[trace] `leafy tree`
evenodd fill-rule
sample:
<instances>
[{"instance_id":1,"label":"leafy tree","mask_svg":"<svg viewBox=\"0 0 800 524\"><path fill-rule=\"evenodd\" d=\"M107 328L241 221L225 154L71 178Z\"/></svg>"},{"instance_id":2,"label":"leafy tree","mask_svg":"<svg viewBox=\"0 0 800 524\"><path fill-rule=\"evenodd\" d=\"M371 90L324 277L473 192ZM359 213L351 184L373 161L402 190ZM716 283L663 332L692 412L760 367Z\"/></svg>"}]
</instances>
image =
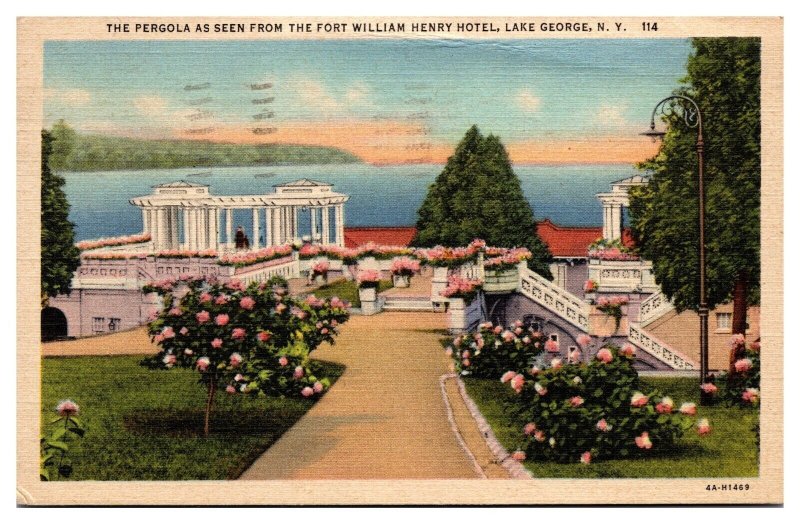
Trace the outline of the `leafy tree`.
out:
<instances>
[{"instance_id":1,"label":"leafy tree","mask_svg":"<svg viewBox=\"0 0 800 524\"><path fill-rule=\"evenodd\" d=\"M547 247L538 236L532 208L523 193L520 182L513 170L507 153L499 138L493 135L484 137L476 126L472 126L466 133L435 182L430 186L426 197L418 211L417 233L411 244L423 247L438 245L449 246L465 246L475 238L482 238L490 245L501 247L527 247L533 255L529 263L531 269L548 278L552 278L548 266L551 256Z\"/></svg>"},{"instance_id":2,"label":"leafy tree","mask_svg":"<svg viewBox=\"0 0 800 524\"><path fill-rule=\"evenodd\" d=\"M62 119L52 125L50 132L53 140L52 144L52 148L49 160L49 167L54 171L62 171L68 168L69 163L69 159L78 141L78 134Z\"/></svg>"},{"instance_id":3,"label":"leafy tree","mask_svg":"<svg viewBox=\"0 0 800 524\"><path fill-rule=\"evenodd\" d=\"M684 87L674 91L694 98L702 111L705 149L707 294L710 309L734 298L733 333L745 333L747 305L758 303L760 267L760 42L758 38L693 38L694 53L689 57ZM669 127L659 153L638 167L653 172L650 184L632 191L630 212L632 229L643 256L653 261L655 279L679 310L698 309L699 291L698 181L696 144L697 130L689 127L678 115L665 119Z\"/></svg>"},{"instance_id":4,"label":"leafy tree","mask_svg":"<svg viewBox=\"0 0 800 524\"><path fill-rule=\"evenodd\" d=\"M73 274L79 264L79 250L74 244L74 225L68 220L69 204L62 188L65 182L62 177L52 172L49 162L54 145L52 133L42 130L41 185L41 289L43 304L50 297L63 293L69 293Z\"/></svg>"}]
</instances>

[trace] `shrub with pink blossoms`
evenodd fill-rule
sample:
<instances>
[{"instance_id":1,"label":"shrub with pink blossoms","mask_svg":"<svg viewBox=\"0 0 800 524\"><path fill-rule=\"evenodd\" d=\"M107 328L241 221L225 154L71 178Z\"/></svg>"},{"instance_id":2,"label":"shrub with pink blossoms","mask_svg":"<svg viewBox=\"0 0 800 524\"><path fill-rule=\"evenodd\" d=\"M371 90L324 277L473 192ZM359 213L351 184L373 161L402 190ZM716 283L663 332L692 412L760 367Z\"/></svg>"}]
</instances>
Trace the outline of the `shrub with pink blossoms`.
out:
<instances>
[{"instance_id":1,"label":"shrub with pink blossoms","mask_svg":"<svg viewBox=\"0 0 800 524\"><path fill-rule=\"evenodd\" d=\"M144 360L142 364L152 368L167 369L182 367L195 369L200 375L199 381L207 389L206 430L208 434L208 419L216 391L222 389L229 393L280 396L318 396L330 383L327 378L319 376L320 367L309 358L309 353L325 342L333 343L339 326L349 319L346 303L336 298L325 300L313 297L298 299L287 295L285 289L277 283L255 283L245 286L235 282L226 283L193 281L186 292L180 296L173 294L171 286L158 286L165 308L149 325L149 333L161 350L156 356ZM313 395L303 395L304 388L311 388Z\"/></svg>"},{"instance_id":2,"label":"shrub with pink blossoms","mask_svg":"<svg viewBox=\"0 0 800 524\"><path fill-rule=\"evenodd\" d=\"M394 275L411 277L420 271L420 261L409 257L400 257L393 259L390 268L390 272Z\"/></svg>"},{"instance_id":3,"label":"shrub with pink blossoms","mask_svg":"<svg viewBox=\"0 0 800 524\"><path fill-rule=\"evenodd\" d=\"M376 288L379 286L381 274L378 270L370 269L368 270L363 270L358 273L356 278L359 288Z\"/></svg>"},{"instance_id":4,"label":"shrub with pink blossoms","mask_svg":"<svg viewBox=\"0 0 800 524\"><path fill-rule=\"evenodd\" d=\"M615 346L606 346L600 349L608 353L602 357L597 356L587 363L566 363L541 370L526 370L522 372L525 379L517 394L513 389L507 401L507 407L522 429L519 434L519 446L529 459L570 463L643 455L676 446L681 436L695 424L694 411L684 407L680 410L673 409L673 400L656 392L643 393L637 372L633 368L634 357L622 353Z\"/></svg>"},{"instance_id":5,"label":"shrub with pink blossoms","mask_svg":"<svg viewBox=\"0 0 800 524\"><path fill-rule=\"evenodd\" d=\"M760 395L758 393L760 386L760 342L756 341L748 345L742 335L734 335L730 341L732 352L738 357L733 363L733 372L720 375L713 382L718 389L714 399L728 405L737 405L743 407L757 407Z\"/></svg>"},{"instance_id":6,"label":"shrub with pink blossoms","mask_svg":"<svg viewBox=\"0 0 800 524\"><path fill-rule=\"evenodd\" d=\"M457 275L451 275L448 279L448 285L441 293L442 296L449 298L460 298L469 303L475 298L482 287L482 282L479 280L474 280L461 277Z\"/></svg>"},{"instance_id":7,"label":"shrub with pink blossoms","mask_svg":"<svg viewBox=\"0 0 800 524\"><path fill-rule=\"evenodd\" d=\"M516 374L528 370L532 367L537 356L543 353L546 340L543 334L530 328L525 329L521 322L512 326L508 330L488 322L480 325L476 332L464 334L444 342L448 352L455 361L456 367L461 374L476 377L498 379L505 375L509 381Z\"/></svg>"}]
</instances>

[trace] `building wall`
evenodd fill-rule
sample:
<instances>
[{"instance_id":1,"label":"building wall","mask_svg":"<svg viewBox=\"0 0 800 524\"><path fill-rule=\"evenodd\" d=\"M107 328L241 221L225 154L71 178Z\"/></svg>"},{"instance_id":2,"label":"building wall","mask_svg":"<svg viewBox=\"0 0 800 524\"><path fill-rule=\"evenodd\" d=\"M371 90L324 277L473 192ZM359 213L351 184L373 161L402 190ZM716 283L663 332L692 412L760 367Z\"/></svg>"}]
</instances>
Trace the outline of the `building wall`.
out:
<instances>
[{"instance_id":1,"label":"building wall","mask_svg":"<svg viewBox=\"0 0 800 524\"><path fill-rule=\"evenodd\" d=\"M582 298L584 294L583 289L584 284L588 277L588 267L586 263L586 259L556 259L556 261L550 265L551 272L554 278L553 282L564 289L577 296Z\"/></svg>"},{"instance_id":2,"label":"building wall","mask_svg":"<svg viewBox=\"0 0 800 524\"><path fill-rule=\"evenodd\" d=\"M151 314L159 310L160 303L156 293L144 294L140 291L134 290L121 290L99 289L97 290L75 290L69 295L61 295L50 299L49 306L62 310L67 320L67 334L71 337L77 337L86 336L130 329L138 326L146 322Z\"/></svg>"},{"instance_id":3,"label":"building wall","mask_svg":"<svg viewBox=\"0 0 800 524\"><path fill-rule=\"evenodd\" d=\"M694 311L685 311L679 314L672 311L643 327L643 328L664 342L681 351L699 363L700 358L699 343L699 318ZM733 307L731 302L720 306L709 313L709 370L728 370L729 361L731 332L730 327L725 328L718 325L718 314L732 314ZM748 312L748 321L749 327L746 337L748 341L755 341L760 335L760 307L749 307Z\"/></svg>"}]
</instances>

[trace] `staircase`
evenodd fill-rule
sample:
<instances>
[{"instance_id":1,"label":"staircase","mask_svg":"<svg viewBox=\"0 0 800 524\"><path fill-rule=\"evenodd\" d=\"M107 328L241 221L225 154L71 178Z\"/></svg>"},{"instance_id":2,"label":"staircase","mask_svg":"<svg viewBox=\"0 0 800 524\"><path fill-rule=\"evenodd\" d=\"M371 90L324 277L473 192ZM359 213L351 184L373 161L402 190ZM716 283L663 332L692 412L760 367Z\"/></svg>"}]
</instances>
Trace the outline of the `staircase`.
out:
<instances>
[{"instance_id":1,"label":"staircase","mask_svg":"<svg viewBox=\"0 0 800 524\"><path fill-rule=\"evenodd\" d=\"M397 311L420 312L430 312L434 311L433 304L429 296L418 297L408 296L397 296L381 295L385 301L382 309L385 311Z\"/></svg>"},{"instance_id":2,"label":"staircase","mask_svg":"<svg viewBox=\"0 0 800 524\"><path fill-rule=\"evenodd\" d=\"M537 274L526 267L519 265L519 283L518 292L546 308L566 321L586 332L590 331L589 318L591 308L590 304Z\"/></svg>"},{"instance_id":3,"label":"staircase","mask_svg":"<svg viewBox=\"0 0 800 524\"><path fill-rule=\"evenodd\" d=\"M671 368L677 370L693 370L699 368L699 364L695 362L684 354L658 339L635 323L631 322L629 325L629 334L628 339L631 343L640 348Z\"/></svg>"}]
</instances>

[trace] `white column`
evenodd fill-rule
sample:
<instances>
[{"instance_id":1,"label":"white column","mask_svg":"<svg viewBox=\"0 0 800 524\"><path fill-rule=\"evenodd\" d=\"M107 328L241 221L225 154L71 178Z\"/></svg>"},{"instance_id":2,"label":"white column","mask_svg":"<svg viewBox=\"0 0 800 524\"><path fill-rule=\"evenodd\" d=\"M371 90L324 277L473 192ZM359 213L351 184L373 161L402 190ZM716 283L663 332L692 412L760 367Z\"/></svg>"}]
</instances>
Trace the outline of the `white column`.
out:
<instances>
[{"instance_id":1,"label":"white column","mask_svg":"<svg viewBox=\"0 0 800 524\"><path fill-rule=\"evenodd\" d=\"M618 204L612 205L610 210L611 222L610 227L611 239L614 240L619 239L621 236L622 210L622 206Z\"/></svg>"},{"instance_id":2,"label":"white column","mask_svg":"<svg viewBox=\"0 0 800 524\"><path fill-rule=\"evenodd\" d=\"M299 239L299 218L298 209L296 206L292 206L291 208L292 234L292 241L295 242Z\"/></svg>"},{"instance_id":3,"label":"white column","mask_svg":"<svg viewBox=\"0 0 800 524\"><path fill-rule=\"evenodd\" d=\"M187 208L183 208L183 248L187 250L190 249L190 221L191 223L190 214L190 210Z\"/></svg>"},{"instance_id":4,"label":"white column","mask_svg":"<svg viewBox=\"0 0 800 524\"><path fill-rule=\"evenodd\" d=\"M179 211L177 207L173 206L169 208L169 249L179 249L179 231L178 227L179 217Z\"/></svg>"},{"instance_id":5,"label":"white column","mask_svg":"<svg viewBox=\"0 0 800 524\"><path fill-rule=\"evenodd\" d=\"M150 233L150 225L149 208L145 207L141 207L143 228L142 229L143 233Z\"/></svg>"},{"instance_id":6,"label":"white column","mask_svg":"<svg viewBox=\"0 0 800 524\"><path fill-rule=\"evenodd\" d=\"M228 207L225 211L225 222L226 232L225 239L228 248L234 248L234 241L232 223L232 209Z\"/></svg>"},{"instance_id":7,"label":"white column","mask_svg":"<svg viewBox=\"0 0 800 524\"><path fill-rule=\"evenodd\" d=\"M336 208L336 245L344 248L344 204L339 204Z\"/></svg>"},{"instance_id":8,"label":"white column","mask_svg":"<svg viewBox=\"0 0 800 524\"><path fill-rule=\"evenodd\" d=\"M265 247L274 245L273 240L272 207L266 207L264 211L265 211L265 216L264 220L265 228Z\"/></svg>"},{"instance_id":9,"label":"white column","mask_svg":"<svg viewBox=\"0 0 800 524\"><path fill-rule=\"evenodd\" d=\"M190 225L189 229L190 233L189 240L190 248L188 249L195 250L198 248L197 223L197 211L194 207L189 210L189 223Z\"/></svg>"},{"instance_id":10,"label":"white column","mask_svg":"<svg viewBox=\"0 0 800 524\"><path fill-rule=\"evenodd\" d=\"M281 228L280 217L281 207L276 207L271 209L272 220L273 234L273 239L274 245L278 245L282 244Z\"/></svg>"},{"instance_id":11,"label":"white column","mask_svg":"<svg viewBox=\"0 0 800 524\"><path fill-rule=\"evenodd\" d=\"M260 224L259 223L258 208L254 207L252 210L252 230L253 238L250 243L253 249L258 249L259 247Z\"/></svg>"},{"instance_id":12,"label":"white column","mask_svg":"<svg viewBox=\"0 0 800 524\"><path fill-rule=\"evenodd\" d=\"M221 215L218 208L211 208L211 228L212 234L210 248L218 252L220 245L220 223Z\"/></svg>"},{"instance_id":13,"label":"white column","mask_svg":"<svg viewBox=\"0 0 800 524\"><path fill-rule=\"evenodd\" d=\"M156 246L157 250L161 250L165 249L167 241L167 234L166 213L167 209L162 207L157 209L157 223L158 237Z\"/></svg>"},{"instance_id":14,"label":"white column","mask_svg":"<svg viewBox=\"0 0 800 524\"><path fill-rule=\"evenodd\" d=\"M281 244L287 243L288 234L287 233L287 228L288 224L287 217L287 207L283 206L280 209L280 230Z\"/></svg>"},{"instance_id":15,"label":"white column","mask_svg":"<svg viewBox=\"0 0 800 524\"><path fill-rule=\"evenodd\" d=\"M322 244L326 245L330 243L330 222L329 224L330 216L330 206L326 205L322 207Z\"/></svg>"},{"instance_id":16,"label":"white column","mask_svg":"<svg viewBox=\"0 0 800 524\"><path fill-rule=\"evenodd\" d=\"M158 251L160 238L159 239L158 220L158 208L151 208L150 213L150 229L151 239L154 251Z\"/></svg>"},{"instance_id":17,"label":"white column","mask_svg":"<svg viewBox=\"0 0 800 524\"><path fill-rule=\"evenodd\" d=\"M309 209L310 214L311 236L311 242L314 243L316 242L317 228L317 208L311 206Z\"/></svg>"}]
</instances>

